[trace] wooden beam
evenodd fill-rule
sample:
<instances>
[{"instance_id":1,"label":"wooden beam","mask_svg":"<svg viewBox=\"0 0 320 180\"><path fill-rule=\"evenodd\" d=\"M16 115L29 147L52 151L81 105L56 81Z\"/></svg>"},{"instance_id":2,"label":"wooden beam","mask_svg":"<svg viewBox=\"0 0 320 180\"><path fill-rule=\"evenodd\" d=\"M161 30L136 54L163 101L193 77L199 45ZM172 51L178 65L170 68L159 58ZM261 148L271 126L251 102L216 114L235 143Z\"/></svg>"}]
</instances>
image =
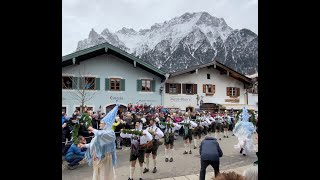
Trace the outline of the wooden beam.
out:
<instances>
[{"instance_id":1,"label":"wooden beam","mask_svg":"<svg viewBox=\"0 0 320 180\"><path fill-rule=\"evenodd\" d=\"M196 69L196 74L198 74L198 69Z\"/></svg>"},{"instance_id":2,"label":"wooden beam","mask_svg":"<svg viewBox=\"0 0 320 180\"><path fill-rule=\"evenodd\" d=\"M136 61L134 61L134 67L136 67Z\"/></svg>"},{"instance_id":3,"label":"wooden beam","mask_svg":"<svg viewBox=\"0 0 320 180\"><path fill-rule=\"evenodd\" d=\"M108 50L108 47L105 47L105 51L107 54Z\"/></svg>"},{"instance_id":4,"label":"wooden beam","mask_svg":"<svg viewBox=\"0 0 320 180\"><path fill-rule=\"evenodd\" d=\"M76 63L76 59L74 57L72 60L73 65L74 64Z\"/></svg>"},{"instance_id":5,"label":"wooden beam","mask_svg":"<svg viewBox=\"0 0 320 180\"><path fill-rule=\"evenodd\" d=\"M227 76L229 76L229 71L227 71Z\"/></svg>"}]
</instances>

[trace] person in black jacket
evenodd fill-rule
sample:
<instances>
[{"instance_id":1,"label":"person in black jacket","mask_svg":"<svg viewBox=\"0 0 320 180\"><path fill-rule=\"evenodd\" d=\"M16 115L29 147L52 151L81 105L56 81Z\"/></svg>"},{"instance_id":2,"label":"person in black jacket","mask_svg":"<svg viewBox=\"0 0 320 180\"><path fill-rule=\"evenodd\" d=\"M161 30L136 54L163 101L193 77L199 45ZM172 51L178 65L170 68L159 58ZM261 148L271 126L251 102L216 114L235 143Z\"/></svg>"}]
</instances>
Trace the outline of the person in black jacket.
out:
<instances>
[{"instance_id":1,"label":"person in black jacket","mask_svg":"<svg viewBox=\"0 0 320 180\"><path fill-rule=\"evenodd\" d=\"M223 155L223 153L216 138L210 137L211 136L206 136L204 140L201 143L199 151L200 153L201 161L200 180L205 180L206 169L208 165L211 165L213 167L215 175L215 178L219 173L220 157L224 156Z\"/></svg>"}]
</instances>

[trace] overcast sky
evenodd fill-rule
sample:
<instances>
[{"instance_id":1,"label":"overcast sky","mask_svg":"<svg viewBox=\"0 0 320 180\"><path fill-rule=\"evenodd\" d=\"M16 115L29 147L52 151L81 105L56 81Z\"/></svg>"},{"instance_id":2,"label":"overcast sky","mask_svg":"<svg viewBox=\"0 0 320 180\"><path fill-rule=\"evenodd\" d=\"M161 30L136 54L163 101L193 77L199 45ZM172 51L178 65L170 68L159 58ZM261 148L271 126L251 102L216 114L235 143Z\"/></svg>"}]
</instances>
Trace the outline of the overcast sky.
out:
<instances>
[{"instance_id":1,"label":"overcast sky","mask_svg":"<svg viewBox=\"0 0 320 180\"><path fill-rule=\"evenodd\" d=\"M161 23L165 21L181 15L187 12L196 12L205 11L214 16L220 18L224 18L226 22L231 28L236 29L247 28L258 34L258 0L63 0L62 3L62 44L62 55L66 55L75 51L78 41L87 38L91 29L94 28L96 32L100 33L107 27L112 33L123 28L121 27L132 28L137 31L141 29L149 28L155 23Z\"/></svg>"}]
</instances>

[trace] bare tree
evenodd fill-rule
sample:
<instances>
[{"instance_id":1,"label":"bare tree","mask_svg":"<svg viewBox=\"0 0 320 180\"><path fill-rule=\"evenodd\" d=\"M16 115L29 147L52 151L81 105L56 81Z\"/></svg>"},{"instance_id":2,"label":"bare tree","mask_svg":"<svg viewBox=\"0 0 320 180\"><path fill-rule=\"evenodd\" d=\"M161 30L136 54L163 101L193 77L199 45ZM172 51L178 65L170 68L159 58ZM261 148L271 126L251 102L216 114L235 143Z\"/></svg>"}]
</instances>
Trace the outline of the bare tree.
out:
<instances>
[{"instance_id":1,"label":"bare tree","mask_svg":"<svg viewBox=\"0 0 320 180\"><path fill-rule=\"evenodd\" d=\"M68 92L71 98L76 101L80 104L80 112L81 114L86 106L85 103L91 100L95 96L96 92L94 91L92 91L96 89L96 78L87 77L83 76L83 74L79 69L79 73L78 77L64 77L68 79L62 79L62 83L63 89L71 89L74 91L70 91Z\"/></svg>"}]
</instances>

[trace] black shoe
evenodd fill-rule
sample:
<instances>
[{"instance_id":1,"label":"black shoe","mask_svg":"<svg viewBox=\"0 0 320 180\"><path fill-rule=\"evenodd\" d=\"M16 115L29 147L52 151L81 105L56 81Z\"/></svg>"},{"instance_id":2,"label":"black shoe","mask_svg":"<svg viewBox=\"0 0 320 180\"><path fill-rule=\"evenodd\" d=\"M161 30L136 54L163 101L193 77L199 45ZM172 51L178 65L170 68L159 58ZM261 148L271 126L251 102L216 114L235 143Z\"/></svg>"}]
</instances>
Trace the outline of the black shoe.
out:
<instances>
[{"instance_id":1,"label":"black shoe","mask_svg":"<svg viewBox=\"0 0 320 180\"><path fill-rule=\"evenodd\" d=\"M145 173L149 171L149 169L145 168L144 169L143 173Z\"/></svg>"},{"instance_id":2,"label":"black shoe","mask_svg":"<svg viewBox=\"0 0 320 180\"><path fill-rule=\"evenodd\" d=\"M229 137L227 136L226 136L227 138Z\"/></svg>"},{"instance_id":3,"label":"black shoe","mask_svg":"<svg viewBox=\"0 0 320 180\"><path fill-rule=\"evenodd\" d=\"M194 149L197 149L196 145L195 147L194 145Z\"/></svg>"},{"instance_id":4,"label":"black shoe","mask_svg":"<svg viewBox=\"0 0 320 180\"><path fill-rule=\"evenodd\" d=\"M158 172L157 171L156 167L154 167L153 172L154 173Z\"/></svg>"},{"instance_id":5,"label":"black shoe","mask_svg":"<svg viewBox=\"0 0 320 180\"><path fill-rule=\"evenodd\" d=\"M183 154L188 154L187 150L186 152L185 150Z\"/></svg>"},{"instance_id":6,"label":"black shoe","mask_svg":"<svg viewBox=\"0 0 320 180\"><path fill-rule=\"evenodd\" d=\"M132 180L134 179L131 179L129 176L128 180Z\"/></svg>"},{"instance_id":7,"label":"black shoe","mask_svg":"<svg viewBox=\"0 0 320 180\"><path fill-rule=\"evenodd\" d=\"M218 139L221 140L221 138Z\"/></svg>"},{"instance_id":8,"label":"black shoe","mask_svg":"<svg viewBox=\"0 0 320 180\"><path fill-rule=\"evenodd\" d=\"M144 180L141 178L139 178L139 180Z\"/></svg>"},{"instance_id":9,"label":"black shoe","mask_svg":"<svg viewBox=\"0 0 320 180\"><path fill-rule=\"evenodd\" d=\"M171 156L170 161L171 162L173 162L173 158Z\"/></svg>"},{"instance_id":10,"label":"black shoe","mask_svg":"<svg viewBox=\"0 0 320 180\"><path fill-rule=\"evenodd\" d=\"M246 154L243 154L243 156L246 156Z\"/></svg>"},{"instance_id":11,"label":"black shoe","mask_svg":"<svg viewBox=\"0 0 320 180\"><path fill-rule=\"evenodd\" d=\"M165 158L165 162L168 162L168 158Z\"/></svg>"},{"instance_id":12,"label":"black shoe","mask_svg":"<svg viewBox=\"0 0 320 180\"><path fill-rule=\"evenodd\" d=\"M223 136L223 138L226 138L226 136Z\"/></svg>"},{"instance_id":13,"label":"black shoe","mask_svg":"<svg viewBox=\"0 0 320 180\"><path fill-rule=\"evenodd\" d=\"M234 134L231 136L236 136Z\"/></svg>"},{"instance_id":14,"label":"black shoe","mask_svg":"<svg viewBox=\"0 0 320 180\"><path fill-rule=\"evenodd\" d=\"M192 154L191 150L190 149L189 154Z\"/></svg>"},{"instance_id":15,"label":"black shoe","mask_svg":"<svg viewBox=\"0 0 320 180\"><path fill-rule=\"evenodd\" d=\"M241 155L244 149L242 148L241 148L240 153Z\"/></svg>"}]
</instances>

